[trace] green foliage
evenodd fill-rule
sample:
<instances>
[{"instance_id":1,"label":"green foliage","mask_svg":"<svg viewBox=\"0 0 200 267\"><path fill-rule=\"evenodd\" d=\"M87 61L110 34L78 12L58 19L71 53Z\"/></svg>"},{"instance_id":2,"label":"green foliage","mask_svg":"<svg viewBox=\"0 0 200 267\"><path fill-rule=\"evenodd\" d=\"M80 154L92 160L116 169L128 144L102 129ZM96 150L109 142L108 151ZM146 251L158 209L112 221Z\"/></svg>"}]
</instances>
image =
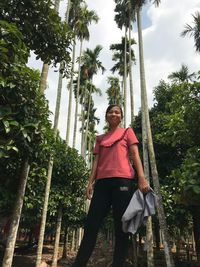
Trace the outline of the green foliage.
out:
<instances>
[{"instance_id":1,"label":"green foliage","mask_svg":"<svg viewBox=\"0 0 200 267\"><path fill-rule=\"evenodd\" d=\"M150 113L151 117L153 133L159 173L161 178L162 192L168 222L174 225L174 229L179 229L183 233L187 227L191 228L191 221L192 207L199 204L200 198L199 159L200 142L198 130L200 121L200 85L197 79L189 83L190 78L196 76L193 74L189 74L188 69L182 67L181 71L172 73L169 78L173 78L171 84L161 81L159 85L155 88L154 93L156 102ZM180 215L183 219L184 223L178 223Z\"/></svg>"},{"instance_id":2,"label":"green foliage","mask_svg":"<svg viewBox=\"0 0 200 267\"><path fill-rule=\"evenodd\" d=\"M189 147L197 145L200 145L200 138L198 132L198 128L200 124L200 97L199 99L200 93L200 82L195 82L191 84L186 82L179 85L172 84L173 96L170 102L166 103L166 105L169 109L170 113L163 117L164 126L164 130L161 134L156 137L161 139L166 143L170 143L175 146L177 145L181 145L185 147Z\"/></svg>"},{"instance_id":3,"label":"green foliage","mask_svg":"<svg viewBox=\"0 0 200 267\"><path fill-rule=\"evenodd\" d=\"M200 12L196 12L195 15L191 15L193 16L193 28L191 25L187 24L186 23L185 28L181 34L183 37L187 35L191 36L189 37L194 37L194 41L196 50L198 52L200 52Z\"/></svg>"},{"instance_id":4,"label":"green foliage","mask_svg":"<svg viewBox=\"0 0 200 267\"><path fill-rule=\"evenodd\" d=\"M189 74L188 70L184 73L174 72L173 78L178 78L181 73L181 79L172 79L172 83L166 83L165 81L161 81L154 91L155 101L154 107L150 111L150 116L152 132L154 141L154 145L161 189L167 222L169 226L173 225L173 227L169 227L170 233L174 236L181 235L186 233L186 229L190 231L192 227L192 223L193 207L199 208L200 198L200 184L199 161L200 141L199 136L200 114L200 85L198 80L191 81L188 77L195 77ZM140 141L141 139L141 112L134 121L134 129ZM180 223L179 217L183 218Z\"/></svg>"},{"instance_id":5,"label":"green foliage","mask_svg":"<svg viewBox=\"0 0 200 267\"><path fill-rule=\"evenodd\" d=\"M79 220L79 215L82 213L84 205L86 184L89 173L84 160L78 153L75 149L66 146L65 142L58 138L57 142L55 159L54 160L54 164L52 180L52 186L50 196L49 204L49 208L51 216L57 215L58 206L62 204L65 219L69 222Z\"/></svg>"},{"instance_id":6,"label":"green foliage","mask_svg":"<svg viewBox=\"0 0 200 267\"><path fill-rule=\"evenodd\" d=\"M23 158L23 156L30 157L34 155L34 149L42 143L43 144L45 132L51 127L48 119L49 113L47 102L45 101L44 96L40 95L39 90L39 84L40 76L39 72L31 69L25 66L28 55L26 47L23 41L21 40L22 36L15 26L1 21L1 50L4 61L1 61L0 82L0 152L0 157L9 157L10 153L19 152Z\"/></svg>"},{"instance_id":7,"label":"green foliage","mask_svg":"<svg viewBox=\"0 0 200 267\"><path fill-rule=\"evenodd\" d=\"M28 49L23 41L23 37L15 25L2 21L0 23L0 50L2 57L0 64L0 156L1 160L0 169L1 176L0 197L0 210L4 213L10 213L15 199L16 192L18 185L18 180L21 170L21 164L24 158L28 158L30 163L34 162L31 169L36 165L38 169L38 177L40 177L43 170L40 166L40 164L44 166L47 162L50 152L53 148L54 140L54 136L49 119L49 111L47 102L44 97L39 92L39 84L40 76L39 72L26 67L25 63L27 62L28 54ZM28 178L34 177L31 170L31 176ZM25 198L25 204L29 205Z\"/></svg>"},{"instance_id":8,"label":"green foliage","mask_svg":"<svg viewBox=\"0 0 200 267\"><path fill-rule=\"evenodd\" d=\"M179 182L179 189L177 193L178 193L176 197L176 201L186 206L199 206L200 200L200 148L198 147L194 147L188 150L184 161L181 165L180 168L177 169L172 172L172 176L175 180Z\"/></svg>"},{"instance_id":9,"label":"green foliage","mask_svg":"<svg viewBox=\"0 0 200 267\"><path fill-rule=\"evenodd\" d=\"M63 66L67 66L70 61L70 47L72 36L67 24L65 22L61 22L61 19L57 13L54 9L50 0L25 0L14 0L3 0L0 4L1 13L0 15L0 19L15 24L22 34L23 36L23 40L27 47L29 51L33 50L37 56L39 58L46 63L54 63L55 66L58 63L63 62Z\"/></svg>"},{"instance_id":10,"label":"green foliage","mask_svg":"<svg viewBox=\"0 0 200 267\"><path fill-rule=\"evenodd\" d=\"M124 71L125 65L124 67L125 61L125 37L122 37L121 43L113 44L110 45L110 50L114 51L113 52L112 60L116 62L114 66L111 69L112 73L116 72L117 71L120 76L124 77ZM126 46L126 59L127 71L127 75L128 75L130 71L129 62L129 41L127 41ZM131 60L135 62L135 57L133 49L131 49ZM131 39L131 45L136 44L135 40L133 39Z\"/></svg>"}]
</instances>

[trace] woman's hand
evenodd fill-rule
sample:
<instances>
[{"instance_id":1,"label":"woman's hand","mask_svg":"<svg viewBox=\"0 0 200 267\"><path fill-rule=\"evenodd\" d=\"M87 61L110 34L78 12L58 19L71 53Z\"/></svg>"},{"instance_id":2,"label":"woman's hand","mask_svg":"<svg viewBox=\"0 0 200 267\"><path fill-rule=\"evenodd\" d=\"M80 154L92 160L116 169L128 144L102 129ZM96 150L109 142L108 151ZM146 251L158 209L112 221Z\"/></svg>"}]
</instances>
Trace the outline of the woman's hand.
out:
<instances>
[{"instance_id":1,"label":"woman's hand","mask_svg":"<svg viewBox=\"0 0 200 267\"><path fill-rule=\"evenodd\" d=\"M87 199L91 200L93 194L94 184L94 180L93 182L89 182L89 183L86 189L86 195Z\"/></svg>"},{"instance_id":2,"label":"woman's hand","mask_svg":"<svg viewBox=\"0 0 200 267\"><path fill-rule=\"evenodd\" d=\"M149 183L145 177L141 177L143 178L138 178L138 187L143 193L147 193L150 189Z\"/></svg>"}]
</instances>

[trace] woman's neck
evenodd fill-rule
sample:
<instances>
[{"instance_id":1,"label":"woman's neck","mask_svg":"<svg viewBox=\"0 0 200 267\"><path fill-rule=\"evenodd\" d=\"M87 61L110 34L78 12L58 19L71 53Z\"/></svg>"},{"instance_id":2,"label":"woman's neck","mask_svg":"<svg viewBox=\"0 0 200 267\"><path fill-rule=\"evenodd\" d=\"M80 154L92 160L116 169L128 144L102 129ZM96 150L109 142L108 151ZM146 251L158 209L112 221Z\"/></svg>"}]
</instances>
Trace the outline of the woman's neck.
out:
<instances>
[{"instance_id":1,"label":"woman's neck","mask_svg":"<svg viewBox=\"0 0 200 267\"><path fill-rule=\"evenodd\" d=\"M115 131L118 127L119 128L121 127L118 125L116 126L109 126L109 132Z\"/></svg>"}]
</instances>

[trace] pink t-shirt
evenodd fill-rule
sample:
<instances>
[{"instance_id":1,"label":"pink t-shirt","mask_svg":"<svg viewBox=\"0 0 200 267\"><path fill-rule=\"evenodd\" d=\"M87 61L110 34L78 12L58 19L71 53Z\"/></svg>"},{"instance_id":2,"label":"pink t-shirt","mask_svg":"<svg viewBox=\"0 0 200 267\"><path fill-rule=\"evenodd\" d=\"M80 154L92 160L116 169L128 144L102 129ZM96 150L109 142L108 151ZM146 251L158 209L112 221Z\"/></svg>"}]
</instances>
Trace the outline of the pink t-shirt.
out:
<instances>
[{"instance_id":1,"label":"pink t-shirt","mask_svg":"<svg viewBox=\"0 0 200 267\"><path fill-rule=\"evenodd\" d=\"M125 128L117 128L116 130L105 134L100 135L96 137L96 142L93 154L98 154L99 156L97 168L96 179L106 178L113 177L118 177L132 179L135 173L129 159L129 147L134 144L138 144L139 143L136 136L134 132L131 128L123 129Z\"/></svg>"}]
</instances>

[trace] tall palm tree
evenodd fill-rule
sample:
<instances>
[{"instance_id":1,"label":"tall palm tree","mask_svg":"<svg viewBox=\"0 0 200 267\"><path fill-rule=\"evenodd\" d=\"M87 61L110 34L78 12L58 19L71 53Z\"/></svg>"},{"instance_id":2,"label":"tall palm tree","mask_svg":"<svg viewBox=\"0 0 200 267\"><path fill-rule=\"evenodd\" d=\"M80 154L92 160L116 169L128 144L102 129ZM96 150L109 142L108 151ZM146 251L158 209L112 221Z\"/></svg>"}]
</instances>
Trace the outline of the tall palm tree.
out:
<instances>
[{"instance_id":1,"label":"tall palm tree","mask_svg":"<svg viewBox=\"0 0 200 267\"><path fill-rule=\"evenodd\" d=\"M42 253L44 238L45 229L46 223L47 213L49 196L50 192L51 182L53 167L53 158L51 154L50 156L48 165L47 180L45 189L45 193L43 207L41 219L40 231L38 244L37 253L36 265L34 266L38 267L41 265ZM58 121L59 121L60 105L62 86L62 76L61 72L59 72L59 79L58 83L57 96L55 112L54 123L54 130L55 136L57 135ZM70 6L70 0L69 0L67 9L66 14L66 22L68 22L68 17ZM55 6L59 11L59 4L60 4L59 0L55 0ZM60 64L60 70L62 69L62 61Z\"/></svg>"},{"instance_id":2,"label":"tall palm tree","mask_svg":"<svg viewBox=\"0 0 200 267\"><path fill-rule=\"evenodd\" d=\"M173 72L167 77L173 81L173 82L177 83L181 83L186 82L193 81L193 77L194 79L196 75L193 71L193 73L189 73L189 71L188 67L184 64L183 65L182 63L181 68L179 71Z\"/></svg>"},{"instance_id":3,"label":"tall palm tree","mask_svg":"<svg viewBox=\"0 0 200 267\"><path fill-rule=\"evenodd\" d=\"M71 122L71 118L72 102L73 85L74 72L75 58L76 43L76 39L74 39L72 53L72 63L71 68L70 81L68 87L69 91L68 104L68 111L67 120L66 137L66 143L68 146L69 142L70 128Z\"/></svg>"},{"instance_id":4,"label":"tall palm tree","mask_svg":"<svg viewBox=\"0 0 200 267\"><path fill-rule=\"evenodd\" d=\"M132 40L131 36L132 26L132 21L135 20L135 13L131 6L131 4L130 0L128 2L128 17L129 25L128 23L129 35L129 76L130 90L130 94L131 112L131 125L133 125L134 121L134 94L133 85L132 68L132 64L134 60L135 63L135 57L132 61L131 52L132 54L131 50ZM136 44L136 42L133 43Z\"/></svg>"},{"instance_id":5,"label":"tall palm tree","mask_svg":"<svg viewBox=\"0 0 200 267\"><path fill-rule=\"evenodd\" d=\"M85 128L84 138L83 147L83 154L82 154L85 158L86 154L87 147L88 133L90 121L91 112L93 100L92 99L92 95L93 93L97 93L97 94L101 95L101 90L93 85L91 81L86 81L85 84L86 85L85 88L86 95L85 96L85 105L84 110L85 110L84 114L86 117L86 123L84 128Z\"/></svg>"},{"instance_id":6,"label":"tall palm tree","mask_svg":"<svg viewBox=\"0 0 200 267\"><path fill-rule=\"evenodd\" d=\"M102 63L99 59L100 52L101 52L102 48L99 44L93 49L95 50L92 50L88 48L84 52L81 61L82 61L81 68L81 76L84 84L89 85L89 89L88 87L84 88L86 89L84 93L85 96L83 97L84 101L88 98L88 108L87 112L89 117L90 109L91 97L92 91L91 91L93 87L88 84L90 84L92 84L92 80L94 75L101 69L102 73L106 70L105 69L102 64ZM84 157L85 155L85 149L87 137L87 131L88 127L89 119L87 119L86 124L86 129L84 135L84 139L82 135L82 147L81 152ZM84 128L83 125L83 120L85 112L85 110L82 110L82 132ZM89 80L89 83L85 83L86 80Z\"/></svg>"},{"instance_id":7,"label":"tall palm tree","mask_svg":"<svg viewBox=\"0 0 200 267\"><path fill-rule=\"evenodd\" d=\"M125 102L126 104L126 90L127 92L126 85L126 74L127 70L126 69L128 65L129 71L129 75L130 93L131 113L131 124L133 124L134 118L134 96L133 91L132 70L132 61L134 60L131 55L132 51L131 46L137 42L132 42L133 39L131 38L132 22L134 20L135 14L134 10L132 8L130 0L126 1L119 0L115 0L116 4L115 12L117 13L115 16L115 20L117 24L121 30L124 25L125 31L125 42L124 57L126 58L126 49L130 50L129 51L127 55L129 58L129 62L127 62L125 58L124 63L124 92ZM128 45L128 49L126 45L127 39L126 34L127 32L127 28L129 32ZM126 105L125 103L124 106L126 110Z\"/></svg>"},{"instance_id":8,"label":"tall palm tree","mask_svg":"<svg viewBox=\"0 0 200 267\"><path fill-rule=\"evenodd\" d=\"M118 12L115 16L115 20L117 24L121 30L124 25L124 51L123 49L124 55L124 67L123 80L123 84L124 102L124 119L123 117L124 125L125 129L126 127L127 108L127 63L128 65L127 58L127 34L128 22L125 5L125 2L121 2L116 5L115 11Z\"/></svg>"},{"instance_id":9,"label":"tall palm tree","mask_svg":"<svg viewBox=\"0 0 200 267\"><path fill-rule=\"evenodd\" d=\"M183 37L187 35L191 36L189 37L194 37L194 41L196 50L198 52L200 52L200 13L199 11L194 14L196 15L192 15L194 20L194 25L193 27L188 24L185 25L185 29L182 31L181 36L183 36Z\"/></svg>"},{"instance_id":10,"label":"tall palm tree","mask_svg":"<svg viewBox=\"0 0 200 267\"><path fill-rule=\"evenodd\" d=\"M69 88L68 110L67 121L66 140L66 142L67 146L69 142L70 129L71 123L71 118L72 100L73 88L74 70L75 60L76 42L76 26L77 22L79 19L81 11L81 3L84 1L80 0L71 0L71 4L69 14L69 25L73 31L74 33L74 39L72 53L72 60L70 77Z\"/></svg>"},{"instance_id":11,"label":"tall palm tree","mask_svg":"<svg viewBox=\"0 0 200 267\"><path fill-rule=\"evenodd\" d=\"M88 168L91 168L93 159L93 149L96 138L96 132L95 127L98 123L99 124L100 119L95 116L96 108L94 106L94 102L92 99L89 117L89 121L88 130L87 138L86 151L88 151L87 155L88 159L87 161L88 163Z\"/></svg>"},{"instance_id":12,"label":"tall palm tree","mask_svg":"<svg viewBox=\"0 0 200 267\"><path fill-rule=\"evenodd\" d=\"M142 5L147 1L143 1L139 0L137 1L133 1L134 7L137 13L138 36L139 42L139 46L140 68L141 91L141 102L143 103L143 107L142 114L144 116L145 128L147 132L148 148L152 176L153 178L154 188L157 195L157 205L158 215L160 226L161 229L163 234L164 240L164 247L167 267L174 267L174 263L169 243L169 239L166 222L160 189L160 187L156 163L154 150L151 130L147 100L146 84L145 77L144 59L143 52L142 30L141 25L141 9ZM158 5L160 1L158 0L153 2Z\"/></svg>"},{"instance_id":13,"label":"tall palm tree","mask_svg":"<svg viewBox=\"0 0 200 267\"><path fill-rule=\"evenodd\" d=\"M129 65L130 61L135 61L134 51L130 48L128 47L136 43L134 39L129 40L129 44L127 44L127 42L126 37L122 37L122 39L121 43L117 44L112 44L110 47L110 49L114 51L113 55L112 60L116 62L116 63L111 69L111 70L113 73L117 71L119 75L123 78L124 83L124 89L123 93L124 103L123 101L124 110L126 110L126 84L125 77L127 77L127 75L131 76L131 69L132 65L130 63ZM124 123L124 127L126 127L126 120ZM124 116L125 118L125 113Z\"/></svg>"},{"instance_id":14,"label":"tall palm tree","mask_svg":"<svg viewBox=\"0 0 200 267\"><path fill-rule=\"evenodd\" d=\"M76 23L76 33L77 37L80 41L80 49L78 61L78 72L77 87L75 95L76 100L75 113L74 127L73 138L73 147L75 147L76 143L77 121L78 119L78 107L79 101L80 81L81 61L82 54L82 50L83 40L89 40L90 35L89 32L88 26L93 22L97 23L99 19L95 11L91 10L88 10L86 3L81 9L80 16L79 20Z\"/></svg>"}]
</instances>

